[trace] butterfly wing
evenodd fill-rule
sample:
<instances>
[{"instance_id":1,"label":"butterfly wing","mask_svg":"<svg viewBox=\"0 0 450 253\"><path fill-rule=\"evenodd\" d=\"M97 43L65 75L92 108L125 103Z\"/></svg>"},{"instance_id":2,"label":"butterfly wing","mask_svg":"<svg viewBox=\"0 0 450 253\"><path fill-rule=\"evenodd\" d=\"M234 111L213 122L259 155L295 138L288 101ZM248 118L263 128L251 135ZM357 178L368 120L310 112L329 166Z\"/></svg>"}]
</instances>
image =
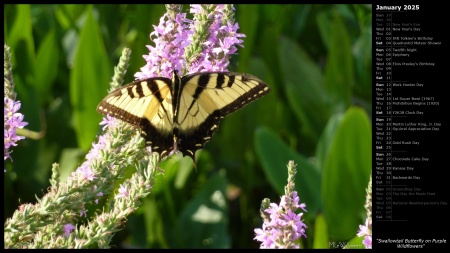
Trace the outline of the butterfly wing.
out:
<instances>
[{"instance_id":1,"label":"butterfly wing","mask_svg":"<svg viewBox=\"0 0 450 253\"><path fill-rule=\"evenodd\" d=\"M183 76L181 79L181 92L177 111L175 121L178 126L178 148L185 156L188 155L195 161L195 153L197 149L202 149L205 143L209 141L217 130L221 119L225 116L239 109L268 93L270 89L268 85L256 77L251 75L238 73L224 72L204 72Z\"/></svg>"},{"instance_id":2,"label":"butterfly wing","mask_svg":"<svg viewBox=\"0 0 450 253\"><path fill-rule=\"evenodd\" d=\"M157 77L134 82L119 88L107 95L100 103L97 108L98 112L104 115L109 115L141 128L141 132L146 141L146 145L151 145L153 151L159 153L161 158L169 154L173 147L173 116L172 93L172 80L167 78Z\"/></svg>"}]
</instances>

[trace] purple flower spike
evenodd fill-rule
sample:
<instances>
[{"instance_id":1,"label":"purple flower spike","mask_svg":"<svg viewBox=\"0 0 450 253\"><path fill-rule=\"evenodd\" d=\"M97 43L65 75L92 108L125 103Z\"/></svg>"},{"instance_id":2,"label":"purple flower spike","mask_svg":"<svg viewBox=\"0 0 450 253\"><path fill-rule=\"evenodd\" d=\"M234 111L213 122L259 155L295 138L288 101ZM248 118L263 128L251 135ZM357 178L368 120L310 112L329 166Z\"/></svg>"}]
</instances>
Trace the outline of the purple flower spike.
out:
<instances>
[{"instance_id":1,"label":"purple flower spike","mask_svg":"<svg viewBox=\"0 0 450 253\"><path fill-rule=\"evenodd\" d=\"M291 160L288 167L289 174L288 183L285 189L285 195L281 197L280 204L270 203L270 199L264 199L261 208L261 215L264 221L261 229L258 228L254 230L256 236L253 238L261 243L260 248L270 248L283 249L292 248L296 249L300 248L300 237L306 237L306 225L302 219L303 213L301 212L297 213L298 209L301 209L306 212L306 205L303 203L299 204L300 200L296 191L294 191L294 182L293 180L296 172L294 163Z\"/></svg>"},{"instance_id":2,"label":"purple flower spike","mask_svg":"<svg viewBox=\"0 0 450 253\"><path fill-rule=\"evenodd\" d=\"M192 4L190 12L194 14L194 19L191 25L192 30L197 31L193 34L200 33L204 28L205 23L212 23L209 27L207 39L201 44L202 50L198 56L192 62L188 69L190 73L213 71L226 71L229 64L229 59L231 55L236 53L237 50L236 45L242 46L243 41L238 38L246 36L243 34L237 33L238 27L239 29L238 23L232 23L229 17L228 11L230 10L227 5L218 4L213 10L209 10L212 5L205 7L198 5ZM231 10L235 10L234 9L231 5Z\"/></svg>"},{"instance_id":3,"label":"purple flower spike","mask_svg":"<svg viewBox=\"0 0 450 253\"><path fill-rule=\"evenodd\" d=\"M177 13L172 19L172 16L166 13L160 20L159 26L154 26L154 30L150 35L151 40L154 42L155 46L147 46L150 52L143 58L148 62L145 66L141 68L141 72L137 72L134 76L138 79L144 79L157 76L167 77L171 77L174 70L176 70L181 74L186 62L184 56L185 47L190 43L189 35L193 32L188 29L187 23L191 22L186 17L186 13Z\"/></svg>"},{"instance_id":4,"label":"purple flower spike","mask_svg":"<svg viewBox=\"0 0 450 253\"><path fill-rule=\"evenodd\" d=\"M29 123L23 121L24 115L18 112L21 106L20 101L15 101L7 97L4 97L4 161L8 158L12 160L9 148L12 146L17 146L17 141L24 139L26 137L16 135L17 128L22 128Z\"/></svg>"}]
</instances>

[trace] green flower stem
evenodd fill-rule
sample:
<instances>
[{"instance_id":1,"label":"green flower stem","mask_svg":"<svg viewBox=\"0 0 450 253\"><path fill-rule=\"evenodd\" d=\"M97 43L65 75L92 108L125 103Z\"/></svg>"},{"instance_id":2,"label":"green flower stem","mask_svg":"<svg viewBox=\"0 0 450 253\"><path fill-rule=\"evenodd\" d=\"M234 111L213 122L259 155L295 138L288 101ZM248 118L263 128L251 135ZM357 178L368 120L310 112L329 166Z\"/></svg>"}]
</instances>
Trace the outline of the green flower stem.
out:
<instances>
[{"instance_id":1,"label":"green flower stem","mask_svg":"<svg viewBox=\"0 0 450 253\"><path fill-rule=\"evenodd\" d=\"M22 204L4 224L4 248L89 248L93 247L108 248L111 239L115 232L119 231L126 221L126 217L135 211L140 204L140 199L149 194L155 178L157 165L159 161L157 156L150 156L145 146L145 141L135 129L122 122L117 122L114 127L109 127L91 151L96 150L97 154L87 159L86 162L64 182L59 182L59 166L54 164L52 170L51 186L46 194L35 204ZM130 178L125 180L123 184L129 193L125 198L118 194L103 207L103 211L95 213L93 217L82 217L90 206L98 210L95 201L104 195L108 195L113 192L114 181L118 178L123 177L124 170L134 165L137 170ZM112 86L122 82L129 61L130 51L125 49L120 60L119 66L115 68L115 73ZM65 224L74 224L77 228L68 235L63 234ZM81 167L91 170L93 177L83 176ZM103 148L98 148L101 142Z\"/></svg>"}]
</instances>

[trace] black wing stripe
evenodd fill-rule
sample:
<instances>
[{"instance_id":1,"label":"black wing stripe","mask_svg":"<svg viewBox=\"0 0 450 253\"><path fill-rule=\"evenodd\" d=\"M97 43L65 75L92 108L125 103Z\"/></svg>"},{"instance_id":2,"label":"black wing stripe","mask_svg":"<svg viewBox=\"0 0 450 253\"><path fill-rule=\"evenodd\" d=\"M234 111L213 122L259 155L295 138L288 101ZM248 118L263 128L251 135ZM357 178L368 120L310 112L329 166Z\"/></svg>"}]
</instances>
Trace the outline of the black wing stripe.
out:
<instances>
[{"instance_id":1,"label":"black wing stripe","mask_svg":"<svg viewBox=\"0 0 450 253\"><path fill-rule=\"evenodd\" d=\"M135 96L134 91L133 93L133 89L134 85L133 86L129 86L125 88L122 89L126 89L127 93L130 98L134 98Z\"/></svg>"},{"instance_id":2,"label":"black wing stripe","mask_svg":"<svg viewBox=\"0 0 450 253\"><path fill-rule=\"evenodd\" d=\"M161 95L160 90L161 86L160 88L156 81L157 80L150 80L146 82L148 88L151 92L158 100L160 103L161 105L163 101L164 100ZM170 84L166 83L166 86L167 84L170 88ZM165 81L159 80L160 81L164 82Z\"/></svg>"},{"instance_id":3,"label":"black wing stripe","mask_svg":"<svg viewBox=\"0 0 450 253\"><path fill-rule=\"evenodd\" d=\"M136 92L138 95L138 97L143 97L145 96L143 90L143 82L140 83L135 86L136 88Z\"/></svg>"},{"instance_id":4,"label":"black wing stripe","mask_svg":"<svg viewBox=\"0 0 450 253\"><path fill-rule=\"evenodd\" d=\"M223 74L218 74L217 76L216 83L217 81L216 88L217 89L223 88L222 87L225 82L225 75Z\"/></svg>"},{"instance_id":5,"label":"black wing stripe","mask_svg":"<svg viewBox=\"0 0 450 253\"><path fill-rule=\"evenodd\" d=\"M198 83L197 85L202 87L206 87L210 79L211 75L207 73L203 74L201 74L198 79Z\"/></svg>"},{"instance_id":6,"label":"black wing stripe","mask_svg":"<svg viewBox=\"0 0 450 253\"><path fill-rule=\"evenodd\" d=\"M189 112L192 108L194 104L194 102L195 104L202 93L205 89L203 87L199 86L196 89L194 94L193 95L193 99L191 103L188 108L188 110Z\"/></svg>"},{"instance_id":7,"label":"black wing stripe","mask_svg":"<svg viewBox=\"0 0 450 253\"><path fill-rule=\"evenodd\" d=\"M227 85L228 87L232 87L235 81L235 76L233 75L231 76L229 76L228 84Z\"/></svg>"}]
</instances>

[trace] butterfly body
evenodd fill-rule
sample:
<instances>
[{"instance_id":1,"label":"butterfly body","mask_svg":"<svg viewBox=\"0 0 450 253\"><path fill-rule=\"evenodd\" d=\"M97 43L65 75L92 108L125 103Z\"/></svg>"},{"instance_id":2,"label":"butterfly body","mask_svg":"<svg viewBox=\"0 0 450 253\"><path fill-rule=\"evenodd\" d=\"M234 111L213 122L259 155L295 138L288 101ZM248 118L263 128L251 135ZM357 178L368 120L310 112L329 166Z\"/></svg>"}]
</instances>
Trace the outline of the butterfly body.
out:
<instances>
[{"instance_id":1,"label":"butterfly body","mask_svg":"<svg viewBox=\"0 0 450 253\"><path fill-rule=\"evenodd\" d=\"M217 130L221 119L225 116L266 94L270 91L269 86L254 76L246 74L227 72L204 72L191 74L179 77L175 70L171 78L157 77L136 81L115 90L106 96L97 107L97 111L102 114L111 116L139 127L147 145L151 146L153 152L158 152L161 158L179 150L184 156L190 156L195 162L195 153L197 149L202 149L205 143L209 141Z\"/></svg>"}]
</instances>

